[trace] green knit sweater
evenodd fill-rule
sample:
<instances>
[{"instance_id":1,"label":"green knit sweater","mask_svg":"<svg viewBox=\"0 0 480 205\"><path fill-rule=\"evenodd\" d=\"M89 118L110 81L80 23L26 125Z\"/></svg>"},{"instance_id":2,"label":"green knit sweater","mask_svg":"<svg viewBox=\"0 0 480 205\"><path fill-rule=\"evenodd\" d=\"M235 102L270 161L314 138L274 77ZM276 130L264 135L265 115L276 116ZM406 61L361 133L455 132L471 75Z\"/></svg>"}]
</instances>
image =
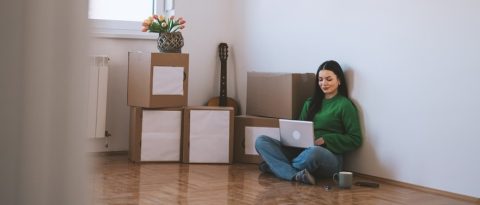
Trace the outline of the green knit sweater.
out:
<instances>
[{"instance_id":1,"label":"green knit sweater","mask_svg":"<svg viewBox=\"0 0 480 205\"><path fill-rule=\"evenodd\" d=\"M362 142L362 136L357 109L349 99L341 95L337 95L332 98L323 100L322 109L317 113L315 115L313 119L316 140L322 136L325 142L325 147L332 152L338 154L342 154L348 151L354 150L360 146ZM302 120L306 120L308 109L311 103L311 97L305 101L299 119Z\"/></svg>"}]
</instances>

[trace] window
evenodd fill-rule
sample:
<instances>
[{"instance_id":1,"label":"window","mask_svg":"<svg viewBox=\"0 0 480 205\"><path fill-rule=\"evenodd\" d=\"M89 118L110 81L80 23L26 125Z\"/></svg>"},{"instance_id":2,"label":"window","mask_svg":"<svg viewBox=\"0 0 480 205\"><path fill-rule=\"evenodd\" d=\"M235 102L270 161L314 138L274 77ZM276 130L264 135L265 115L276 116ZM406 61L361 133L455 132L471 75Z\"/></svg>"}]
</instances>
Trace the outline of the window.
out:
<instances>
[{"instance_id":1,"label":"window","mask_svg":"<svg viewBox=\"0 0 480 205\"><path fill-rule=\"evenodd\" d=\"M148 16L155 12L155 0L90 0L89 9L89 19L113 20L126 21L134 21L139 22L144 20Z\"/></svg>"},{"instance_id":2,"label":"window","mask_svg":"<svg viewBox=\"0 0 480 205\"><path fill-rule=\"evenodd\" d=\"M174 14L174 0L89 0L89 12L88 16L91 23L93 32L95 36L106 37L135 38L155 38L156 36L150 33L144 33L140 31L141 27L141 22L149 16L155 13L163 13ZM164 7L169 12L156 12L159 11L163 11Z\"/></svg>"}]
</instances>

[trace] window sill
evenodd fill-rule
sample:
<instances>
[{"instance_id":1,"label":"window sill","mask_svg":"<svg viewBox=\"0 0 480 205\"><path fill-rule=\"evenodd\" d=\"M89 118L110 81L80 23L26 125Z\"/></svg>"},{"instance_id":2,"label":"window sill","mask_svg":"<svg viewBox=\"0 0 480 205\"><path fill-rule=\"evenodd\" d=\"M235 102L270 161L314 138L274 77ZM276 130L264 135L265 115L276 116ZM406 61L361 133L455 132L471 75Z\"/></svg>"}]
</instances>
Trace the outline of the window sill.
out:
<instances>
[{"instance_id":1,"label":"window sill","mask_svg":"<svg viewBox=\"0 0 480 205\"><path fill-rule=\"evenodd\" d=\"M100 30L95 30L90 33L90 36L96 38L103 38L124 39L137 39L150 40L154 40L158 38L158 33L150 33L138 31L128 30L102 30L98 29Z\"/></svg>"}]
</instances>

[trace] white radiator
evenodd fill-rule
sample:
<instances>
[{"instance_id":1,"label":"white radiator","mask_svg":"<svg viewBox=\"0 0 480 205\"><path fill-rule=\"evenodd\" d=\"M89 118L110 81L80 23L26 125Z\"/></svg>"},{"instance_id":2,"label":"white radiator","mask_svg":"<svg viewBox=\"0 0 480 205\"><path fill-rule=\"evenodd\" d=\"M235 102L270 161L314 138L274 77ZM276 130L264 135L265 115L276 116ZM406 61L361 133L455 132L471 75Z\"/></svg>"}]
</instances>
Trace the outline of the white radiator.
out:
<instances>
[{"instance_id":1,"label":"white radiator","mask_svg":"<svg viewBox=\"0 0 480 205\"><path fill-rule=\"evenodd\" d=\"M106 137L106 110L107 96L108 74L108 64L109 58L106 56L91 56L89 64L90 73L89 80L89 86L88 123L88 138L101 138Z\"/></svg>"}]
</instances>

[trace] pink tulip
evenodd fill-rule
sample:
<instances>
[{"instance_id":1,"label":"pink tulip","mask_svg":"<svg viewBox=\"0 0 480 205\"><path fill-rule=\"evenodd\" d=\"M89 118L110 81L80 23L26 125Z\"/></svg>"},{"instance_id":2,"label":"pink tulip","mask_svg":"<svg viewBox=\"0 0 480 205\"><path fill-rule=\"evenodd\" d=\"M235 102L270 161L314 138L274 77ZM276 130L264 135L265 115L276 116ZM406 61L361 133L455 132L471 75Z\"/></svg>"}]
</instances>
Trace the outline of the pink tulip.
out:
<instances>
[{"instance_id":1,"label":"pink tulip","mask_svg":"<svg viewBox=\"0 0 480 205\"><path fill-rule=\"evenodd\" d=\"M183 25L182 25L178 28L183 29L186 27Z\"/></svg>"},{"instance_id":2,"label":"pink tulip","mask_svg":"<svg viewBox=\"0 0 480 205\"><path fill-rule=\"evenodd\" d=\"M154 20L155 19L158 19L158 15L153 15Z\"/></svg>"},{"instance_id":3,"label":"pink tulip","mask_svg":"<svg viewBox=\"0 0 480 205\"><path fill-rule=\"evenodd\" d=\"M180 19L179 24L181 24L181 25L186 23L186 21L185 20L181 20Z\"/></svg>"},{"instance_id":4,"label":"pink tulip","mask_svg":"<svg viewBox=\"0 0 480 205\"><path fill-rule=\"evenodd\" d=\"M142 27L142 31L141 29L142 32L147 32L148 28L146 27Z\"/></svg>"},{"instance_id":5,"label":"pink tulip","mask_svg":"<svg viewBox=\"0 0 480 205\"><path fill-rule=\"evenodd\" d=\"M171 17L170 15L170 20L172 20L176 17L173 15Z\"/></svg>"}]
</instances>

